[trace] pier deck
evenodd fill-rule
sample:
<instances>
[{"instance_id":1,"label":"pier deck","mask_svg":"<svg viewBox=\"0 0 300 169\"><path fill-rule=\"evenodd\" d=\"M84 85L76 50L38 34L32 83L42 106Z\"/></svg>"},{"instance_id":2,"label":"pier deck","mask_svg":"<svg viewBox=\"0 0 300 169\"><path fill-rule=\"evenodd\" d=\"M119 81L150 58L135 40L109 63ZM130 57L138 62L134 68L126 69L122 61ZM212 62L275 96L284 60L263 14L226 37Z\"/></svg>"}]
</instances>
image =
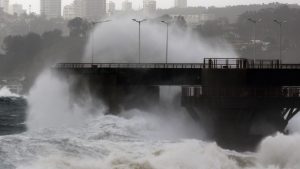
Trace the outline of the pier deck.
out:
<instances>
[{"instance_id":1,"label":"pier deck","mask_svg":"<svg viewBox=\"0 0 300 169\"><path fill-rule=\"evenodd\" d=\"M202 63L92 63L61 63L56 65L55 69L70 77L76 76L79 79L73 90L78 91L85 86L83 82L87 82L90 89L97 96L101 97L110 109L110 112L118 112L122 108L126 107L130 108L135 107L142 108L153 103L157 103L159 99L159 86L169 85L170 86L179 86L182 88L181 97L181 105L186 108L192 117L199 122L207 132L209 137L215 140L222 146L226 148L241 149L252 149L264 137L278 131L284 132L289 120L290 120L300 111L300 64L290 64L282 63L278 60L254 60L230 58L205 58Z\"/></svg>"}]
</instances>

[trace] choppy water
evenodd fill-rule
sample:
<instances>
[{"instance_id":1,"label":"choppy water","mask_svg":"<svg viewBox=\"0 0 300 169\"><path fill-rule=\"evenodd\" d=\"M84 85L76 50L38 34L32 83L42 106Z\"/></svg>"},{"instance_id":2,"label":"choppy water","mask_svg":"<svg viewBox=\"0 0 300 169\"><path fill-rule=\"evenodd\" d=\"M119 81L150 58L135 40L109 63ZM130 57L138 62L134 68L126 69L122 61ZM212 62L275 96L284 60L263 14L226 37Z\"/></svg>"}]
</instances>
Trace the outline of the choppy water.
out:
<instances>
[{"instance_id":1,"label":"choppy water","mask_svg":"<svg viewBox=\"0 0 300 169\"><path fill-rule=\"evenodd\" d=\"M38 80L37 85L27 98L13 97L0 97L1 129L5 135L13 132L16 134L0 136L0 169L296 169L300 168L300 136L296 134L290 136L278 135L266 138L255 153L239 153L220 148L215 143L202 141L200 131L195 129L184 115L172 119L167 115L163 116L159 114L132 110L124 112L119 116L102 115L102 111L90 113L86 106L72 106L68 110L64 105L71 102L66 96L64 84L47 77ZM26 124L29 129L21 133L25 128L16 128L24 121L25 113L27 117ZM47 84L50 79L52 87L47 90L42 90L46 86L39 88L43 84Z\"/></svg>"},{"instance_id":2,"label":"choppy water","mask_svg":"<svg viewBox=\"0 0 300 169\"><path fill-rule=\"evenodd\" d=\"M15 133L23 132L26 128L24 123L25 121L26 104L26 100L22 98L18 97L0 97L0 135L5 135Z\"/></svg>"}]
</instances>

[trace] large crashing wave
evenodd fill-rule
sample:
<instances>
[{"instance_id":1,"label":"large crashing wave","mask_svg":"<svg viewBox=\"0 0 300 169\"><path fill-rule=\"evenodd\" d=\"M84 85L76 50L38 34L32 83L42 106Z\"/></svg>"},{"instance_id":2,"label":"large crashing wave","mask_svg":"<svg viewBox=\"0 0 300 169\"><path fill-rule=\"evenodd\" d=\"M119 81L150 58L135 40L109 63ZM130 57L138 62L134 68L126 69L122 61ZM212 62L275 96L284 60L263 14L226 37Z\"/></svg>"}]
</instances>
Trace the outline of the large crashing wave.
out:
<instances>
[{"instance_id":1,"label":"large crashing wave","mask_svg":"<svg viewBox=\"0 0 300 169\"><path fill-rule=\"evenodd\" d=\"M300 153L299 144L300 139L299 135L287 136L279 134L276 136L270 137L263 141L257 153L239 153L222 149L214 143L210 143L195 139L151 139L151 134L156 130L146 119L140 118L127 119L120 117L98 115L100 116L84 121L80 126L68 128L55 129L46 129L13 136L0 137L0 145L1 149L0 158L0 164L1 168L6 169L18 168L19 169L39 169L43 168L58 169L172 169L176 168L185 169L288 169L298 169L300 165L299 154Z\"/></svg>"}]
</instances>

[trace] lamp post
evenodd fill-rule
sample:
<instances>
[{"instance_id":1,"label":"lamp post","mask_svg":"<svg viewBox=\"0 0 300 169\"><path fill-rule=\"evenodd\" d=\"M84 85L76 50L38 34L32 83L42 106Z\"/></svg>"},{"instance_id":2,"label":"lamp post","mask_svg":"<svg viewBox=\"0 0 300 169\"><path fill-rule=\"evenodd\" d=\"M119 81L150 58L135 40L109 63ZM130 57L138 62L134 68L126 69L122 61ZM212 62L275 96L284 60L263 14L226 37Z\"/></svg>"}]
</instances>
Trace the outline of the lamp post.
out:
<instances>
[{"instance_id":1,"label":"lamp post","mask_svg":"<svg viewBox=\"0 0 300 169\"><path fill-rule=\"evenodd\" d=\"M139 62L137 63L141 63L141 23L146 21L146 19L141 20L133 19L132 18L133 21L138 23L139 25Z\"/></svg>"},{"instance_id":2,"label":"lamp post","mask_svg":"<svg viewBox=\"0 0 300 169\"><path fill-rule=\"evenodd\" d=\"M25 19L25 23L27 24L27 30L29 34L31 31L31 19L29 18L30 19Z\"/></svg>"},{"instance_id":3,"label":"lamp post","mask_svg":"<svg viewBox=\"0 0 300 169\"><path fill-rule=\"evenodd\" d=\"M283 23L286 23L288 21L281 21L276 19L272 20L277 24L279 25L279 30L280 28L279 32L280 30L279 35L279 46L280 50L279 57L280 62L281 62L282 56L282 27Z\"/></svg>"},{"instance_id":4,"label":"lamp post","mask_svg":"<svg viewBox=\"0 0 300 169\"><path fill-rule=\"evenodd\" d=\"M256 19L248 18L248 22L249 21L254 24L254 60L256 57L256 24L262 21L262 19L254 20Z\"/></svg>"},{"instance_id":5,"label":"lamp post","mask_svg":"<svg viewBox=\"0 0 300 169\"><path fill-rule=\"evenodd\" d=\"M166 43L166 63L168 63L168 54L169 40L169 24L171 24L165 21L160 21L165 24L166 24L167 28Z\"/></svg>"},{"instance_id":6,"label":"lamp post","mask_svg":"<svg viewBox=\"0 0 300 169\"><path fill-rule=\"evenodd\" d=\"M91 60L92 58L91 63L93 66L94 62L94 38L92 35L91 39L92 37L92 57ZM106 20L102 21L92 22L93 30L95 26L100 23L110 22L112 20Z\"/></svg>"}]
</instances>

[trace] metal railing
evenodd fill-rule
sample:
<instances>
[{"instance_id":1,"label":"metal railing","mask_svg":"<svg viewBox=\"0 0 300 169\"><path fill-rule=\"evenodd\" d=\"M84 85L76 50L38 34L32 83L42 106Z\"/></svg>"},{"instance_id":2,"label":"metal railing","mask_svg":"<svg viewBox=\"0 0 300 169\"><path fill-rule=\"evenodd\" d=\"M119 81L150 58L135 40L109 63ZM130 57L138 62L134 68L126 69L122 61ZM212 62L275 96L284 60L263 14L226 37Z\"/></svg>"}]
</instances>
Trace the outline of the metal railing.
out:
<instances>
[{"instance_id":1,"label":"metal railing","mask_svg":"<svg viewBox=\"0 0 300 169\"><path fill-rule=\"evenodd\" d=\"M205 58L203 63L92 63L60 63L53 66L56 68L70 68L74 69L79 68L127 68L148 69L172 69L176 68L181 69L300 69L300 64L283 64L278 60L253 60L241 58Z\"/></svg>"},{"instance_id":2,"label":"metal railing","mask_svg":"<svg viewBox=\"0 0 300 169\"><path fill-rule=\"evenodd\" d=\"M190 69L198 69L203 68L203 64L199 63L167 63L169 64L161 63L92 63L94 64L88 63L60 63L55 65L55 68L129 68L148 69L146 68L153 69L155 68L160 69L158 68L164 69L168 69L168 68L172 69L176 68L181 69L179 68Z\"/></svg>"},{"instance_id":3,"label":"metal railing","mask_svg":"<svg viewBox=\"0 0 300 169\"><path fill-rule=\"evenodd\" d=\"M300 69L300 64L282 64L278 65L272 64L266 65L268 64L250 64L246 66L243 66L235 64L218 64L212 65L200 63L171 63L167 64L161 63L143 63L139 64L135 63L96 63L92 64L88 63L59 63L54 66L54 68L70 68L74 69L79 68L129 68L148 69L146 68L153 69L157 68L166 69L172 69L176 68L181 69Z\"/></svg>"},{"instance_id":4,"label":"metal railing","mask_svg":"<svg viewBox=\"0 0 300 169\"><path fill-rule=\"evenodd\" d=\"M200 86L198 87L183 87L182 90L182 96L187 97L204 97L208 96L213 97L283 97L290 98L295 97L300 98L300 87L287 86L283 87L273 88L272 87L268 88L261 88L257 87L251 88L243 87L245 88L214 88L206 87L204 88Z\"/></svg>"}]
</instances>

